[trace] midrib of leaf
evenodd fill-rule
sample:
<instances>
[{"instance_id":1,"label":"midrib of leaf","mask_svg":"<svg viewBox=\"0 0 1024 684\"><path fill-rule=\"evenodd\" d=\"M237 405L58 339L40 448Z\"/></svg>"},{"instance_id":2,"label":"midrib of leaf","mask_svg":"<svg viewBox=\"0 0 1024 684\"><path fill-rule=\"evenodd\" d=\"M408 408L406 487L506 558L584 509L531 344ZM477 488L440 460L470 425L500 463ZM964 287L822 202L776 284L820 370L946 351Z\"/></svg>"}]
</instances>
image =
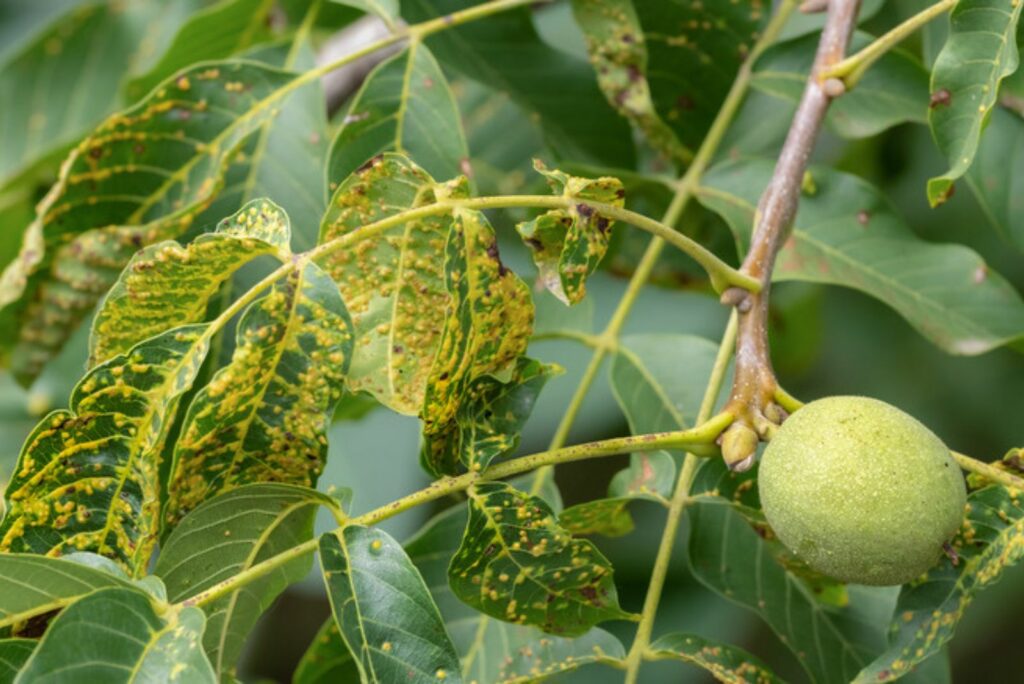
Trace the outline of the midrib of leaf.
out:
<instances>
[{"instance_id":1,"label":"midrib of leaf","mask_svg":"<svg viewBox=\"0 0 1024 684\"><path fill-rule=\"evenodd\" d=\"M161 629L150 632L150 637L146 642L142 653L135 663L130 673L128 680L130 682L135 682L139 673L141 667L146 660L147 656L152 650L158 642L161 636L177 628L178 624L178 619L181 608L173 608L165 614L158 616L164 621L164 625Z\"/></svg>"},{"instance_id":2,"label":"midrib of leaf","mask_svg":"<svg viewBox=\"0 0 1024 684\"><path fill-rule=\"evenodd\" d=\"M351 563L351 558L344 532L334 535L339 541L349 569L345 574L351 593L349 601L353 602L357 617L357 625L361 638L360 651L365 654L366 666L371 673L370 681L379 682L370 652L370 644L364 626L364 620L357 590L354 581L354 569ZM328 596L331 600L333 592L328 591ZM343 631L341 640L345 641ZM338 615L337 610L333 614ZM357 662L362 661L360 657Z\"/></svg>"}]
</instances>

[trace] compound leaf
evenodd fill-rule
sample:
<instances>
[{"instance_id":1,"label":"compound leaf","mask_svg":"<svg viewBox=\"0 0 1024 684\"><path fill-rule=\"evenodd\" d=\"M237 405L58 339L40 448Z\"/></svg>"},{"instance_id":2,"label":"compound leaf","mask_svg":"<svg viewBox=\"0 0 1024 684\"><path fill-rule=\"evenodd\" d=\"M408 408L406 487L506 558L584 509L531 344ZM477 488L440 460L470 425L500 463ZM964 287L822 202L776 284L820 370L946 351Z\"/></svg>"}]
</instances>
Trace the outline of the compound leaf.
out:
<instances>
[{"instance_id":1,"label":"compound leaf","mask_svg":"<svg viewBox=\"0 0 1024 684\"><path fill-rule=\"evenodd\" d=\"M738 647L711 641L694 634L671 633L661 637L651 644L650 649L655 659L674 659L704 669L720 682L739 683L755 682L759 684L773 684L782 682L760 660Z\"/></svg>"}]
</instances>

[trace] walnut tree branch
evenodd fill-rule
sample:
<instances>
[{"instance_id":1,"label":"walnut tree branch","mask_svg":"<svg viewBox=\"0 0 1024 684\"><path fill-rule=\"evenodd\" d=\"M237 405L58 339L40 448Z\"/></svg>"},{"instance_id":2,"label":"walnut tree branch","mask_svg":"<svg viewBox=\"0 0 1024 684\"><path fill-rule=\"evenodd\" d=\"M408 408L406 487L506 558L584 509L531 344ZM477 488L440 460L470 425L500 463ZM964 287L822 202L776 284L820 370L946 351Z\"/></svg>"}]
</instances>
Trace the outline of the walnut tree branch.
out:
<instances>
[{"instance_id":1,"label":"walnut tree branch","mask_svg":"<svg viewBox=\"0 0 1024 684\"><path fill-rule=\"evenodd\" d=\"M796 214L804 174L831 100L843 93L842 82L821 77L832 66L842 60L857 17L860 0L829 0L827 16L810 76L780 154L772 177L759 202L750 248L740 271L759 280L763 287L756 293L728 289L723 295L723 302L735 306L740 314L736 347L734 384L727 409L738 419L722 437L723 457L733 470L744 470L752 465L758 438L766 438L784 415L774 401L777 385L770 358L767 327L768 321L770 282L777 253L789 232Z\"/></svg>"}]
</instances>

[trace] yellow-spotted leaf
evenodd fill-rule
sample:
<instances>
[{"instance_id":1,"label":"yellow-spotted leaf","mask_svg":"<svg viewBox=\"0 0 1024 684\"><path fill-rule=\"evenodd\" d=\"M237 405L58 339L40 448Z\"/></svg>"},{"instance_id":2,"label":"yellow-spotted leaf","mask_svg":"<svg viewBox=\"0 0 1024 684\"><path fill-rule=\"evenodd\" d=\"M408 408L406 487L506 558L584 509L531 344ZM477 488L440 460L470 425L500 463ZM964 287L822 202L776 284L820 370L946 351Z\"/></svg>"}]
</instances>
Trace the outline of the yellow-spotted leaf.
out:
<instances>
[{"instance_id":1,"label":"yellow-spotted leaf","mask_svg":"<svg viewBox=\"0 0 1024 684\"><path fill-rule=\"evenodd\" d=\"M610 563L591 542L574 538L558 525L554 512L541 498L523 493L503 482L483 482L469 489L469 516L462 544L452 559L448 574L453 593L470 606L488 615L508 622L539 627L546 632L568 636L580 635L599 622L629 617L619 607Z\"/></svg>"},{"instance_id":2,"label":"yellow-spotted leaf","mask_svg":"<svg viewBox=\"0 0 1024 684\"><path fill-rule=\"evenodd\" d=\"M218 291L219 287L244 265L259 256L269 253L285 260L289 253L290 227L287 215L270 200L253 200L235 214L221 221L214 233L205 233L184 247L173 241L162 242L145 248L135 255L106 296L94 320L90 344L90 365L94 365L126 351L139 342L164 330L202 320L210 300Z\"/></svg>"},{"instance_id":3,"label":"yellow-spotted leaf","mask_svg":"<svg viewBox=\"0 0 1024 684\"><path fill-rule=\"evenodd\" d=\"M174 453L165 520L170 526L203 501L244 484L274 482L314 487L327 455L327 432L335 405L341 396L345 371L352 354L351 322L334 281L310 261L276 283L270 294L249 307L238 325L236 346L232 358L197 395L189 407Z\"/></svg>"},{"instance_id":4,"label":"yellow-spotted leaf","mask_svg":"<svg viewBox=\"0 0 1024 684\"><path fill-rule=\"evenodd\" d=\"M407 221L383 233L359 240L356 231L363 226L412 208L435 203L438 185L427 173L401 155L387 153L371 160L341 183L335 193L321 227L320 242L351 236L349 245L322 258L319 263L336 282L352 317L355 346L346 384L353 391L367 391L392 410L415 416L422 407L427 378L441 337L448 300L442 256L452 221L449 215Z\"/></svg>"},{"instance_id":5,"label":"yellow-spotted leaf","mask_svg":"<svg viewBox=\"0 0 1024 684\"><path fill-rule=\"evenodd\" d=\"M136 106L110 117L72 150L55 185L38 206L35 218L25 234L21 250L0 276L0 355L23 382L31 380L56 352L81 320L119 276L122 267L140 247L181 234L221 190L230 160L249 135L274 116L275 106L287 93L294 74L249 62L212 62L194 66L167 80Z\"/></svg>"},{"instance_id":6,"label":"yellow-spotted leaf","mask_svg":"<svg viewBox=\"0 0 1024 684\"><path fill-rule=\"evenodd\" d=\"M421 454L423 463L428 470L437 473L456 471L460 465L470 470L483 470L496 458L509 454L518 446L520 431L532 412L537 397L548 379L562 371L557 367L523 357L518 362L511 378L506 383L490 375L481 377L470 383L465 395L461 399L454 417L437 431L425 434Z\"/></svg>"},{"instance_id":7,"label":"yellow-spotted leaf","mask_svg":"<svg viewBox=\"0 0 1024 684\"><path fill-rule=\"evenodd\" d=\"M739 684L773 684L781 682L768 668L755 657L738 647L711 641L697 635L690 634L672 633L658 639L650 646L653 659L669 659L678 660L705 670L718 681Z\"/></svg>"},{"instance_id":8,"label":"yellow-spotted leaf","mask_svg":"<svg viewBox=\"0 0 1024 684\"><path fill-rule=\"evenodd\" d=\"M625 192L619 179L607 177L592 179L572 176L557 170L549 170L540 161L535 161L535 169L546 177L553 192L575 202L569 210L551 210L534 219L518 224L517 229L529 249L538 268L541 281L545 287L566 304L576 304L585 296L585 280L597 267L607 250L613 222L586 204L588 200L622 207Z\"/></svg>"},{"instance_id":9,"label":"yellow-spotted leaf","mask_svg":"<svg viewBox=\"0 0 1024 684\"><path fill-rule=\"evenodd\" d=\"M145 573L159 526L159 456L182 394L190 388L209 348L207 325L194 325L177 328L147 340L91 370L72 391L69 410L55 411L44 418L27 439L5 494L7 513L0 526L0 550L61 555L78 551L90 551L113 559L134 577Z\"/></svg>"}]
</instances>

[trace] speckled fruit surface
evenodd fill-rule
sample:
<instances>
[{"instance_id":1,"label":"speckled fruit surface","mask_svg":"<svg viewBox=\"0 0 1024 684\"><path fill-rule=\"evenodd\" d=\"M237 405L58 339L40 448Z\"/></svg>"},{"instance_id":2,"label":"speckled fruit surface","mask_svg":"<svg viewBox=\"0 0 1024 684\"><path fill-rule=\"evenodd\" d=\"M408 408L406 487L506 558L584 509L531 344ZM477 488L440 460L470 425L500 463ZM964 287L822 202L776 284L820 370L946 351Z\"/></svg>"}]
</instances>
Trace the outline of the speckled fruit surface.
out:
<instances>
[{"instance_id":1,"label":"speckled fruit surface","mask_svg":"<svg viewBox=\"0 0 1024 684\"><path fill-rule=\"evenodd\" d=\"M758 487L765 516L781 541L816 570L845 581L873 585L900 585L919 576L939 560L944 542L951 539L963 520L966 494L963 476L942 441L913 417L884 402L864 397L831 397L809 403L786 420L766 448L760 465Z\"/></svg>"}]
</instances>

